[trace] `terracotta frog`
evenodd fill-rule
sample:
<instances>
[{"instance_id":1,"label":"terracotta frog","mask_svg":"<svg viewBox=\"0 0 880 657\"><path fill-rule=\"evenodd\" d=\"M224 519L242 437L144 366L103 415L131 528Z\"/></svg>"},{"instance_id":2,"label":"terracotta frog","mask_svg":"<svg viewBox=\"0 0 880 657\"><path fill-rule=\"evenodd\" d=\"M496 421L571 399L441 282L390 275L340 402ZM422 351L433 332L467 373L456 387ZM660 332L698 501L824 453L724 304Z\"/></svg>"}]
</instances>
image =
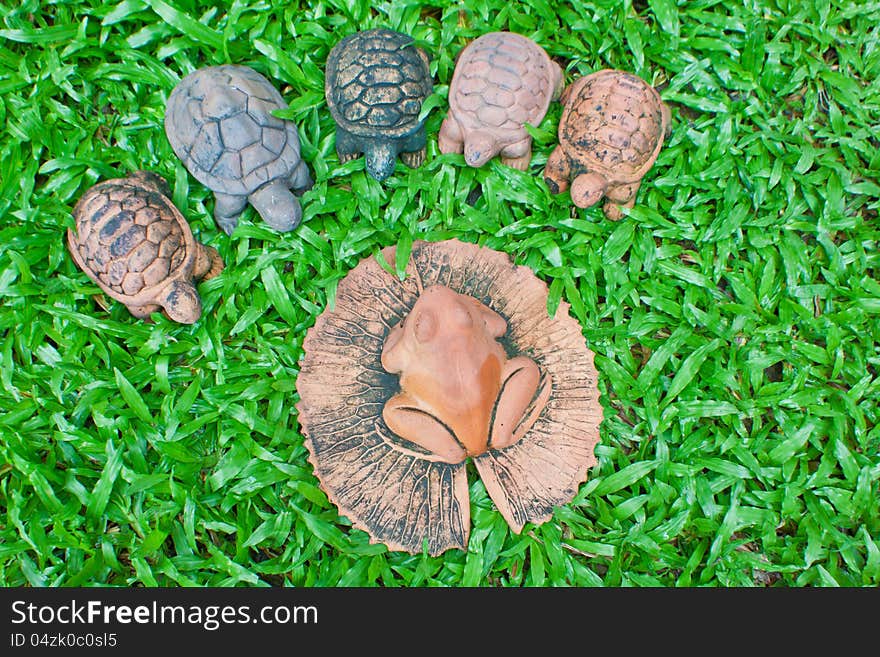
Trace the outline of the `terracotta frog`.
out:
<instances>
[{"instance_id":1,"label":"terracotta frog","mask_svg":"<svg viewBox=\"0 0 880 657\"><path fill-rule=\"evenodd\" d=\"M498 340L507 330L506 321L498 314L472 297L458 293L443 285L433 285L424 290L408 315L388 334L381 356L381 364L389 373L399 373L401 391L386 402L382 415L389 428L399 436L429 451L440 461L458 463L491 449L507 447L517 442L530 428L538 413L528 413L541 382L541 373L536 363L525 356L509 358Z\"/></svg>"}]
</instances>

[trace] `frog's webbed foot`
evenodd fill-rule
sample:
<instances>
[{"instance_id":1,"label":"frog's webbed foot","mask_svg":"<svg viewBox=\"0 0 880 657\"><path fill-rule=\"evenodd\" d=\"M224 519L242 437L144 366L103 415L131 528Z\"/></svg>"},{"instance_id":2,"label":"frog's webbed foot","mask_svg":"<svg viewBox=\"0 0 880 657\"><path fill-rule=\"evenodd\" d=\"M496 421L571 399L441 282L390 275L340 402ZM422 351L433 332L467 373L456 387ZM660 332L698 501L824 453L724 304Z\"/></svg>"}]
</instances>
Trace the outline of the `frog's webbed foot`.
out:
<instances>
[{"instance_id":1,"label":"frog's webbed foot","mask_svg":"<svg viewBox=\"0 0 880 657\"><path fill-rule=\"evenodd\" d=\"M502 386L495 409L494 419L489 441L489 448L503 448L514 444L520 440L534 424L546 404L550 394L550 386L548 381L541 387L541 373L536 363L525 356L518 356L507 361L501 373Z\"/></svg>"},{"instance_id":2,"label":"frog's webbed foot","mask_svg":"<svg viewBox=\"0 0 880 657\"><path fill-rule=\"evenodd\" d=\"M455 437L451 429L421 407L417 401L406 393L399 393L387 401L383 409L383 418L388 427L398 436L415 444L432 453L439 460L454 464L464 461L467 456L466 450Z\"/></svg>"}]
</instances>

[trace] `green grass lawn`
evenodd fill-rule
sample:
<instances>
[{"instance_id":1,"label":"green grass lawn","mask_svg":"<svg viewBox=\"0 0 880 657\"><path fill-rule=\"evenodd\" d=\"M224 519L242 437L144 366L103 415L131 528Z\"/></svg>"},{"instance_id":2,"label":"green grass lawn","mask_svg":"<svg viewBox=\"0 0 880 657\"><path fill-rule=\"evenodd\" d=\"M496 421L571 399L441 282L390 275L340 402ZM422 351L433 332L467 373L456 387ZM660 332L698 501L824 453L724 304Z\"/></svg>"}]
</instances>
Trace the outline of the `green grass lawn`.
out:
<instances>
[{"instance_id":1,"label":"green grass lawn","mask_svg":"<svg viewBox=\"0 0 880 657\"><path fill-rule=\"evenodd\" d=\"M880 584L880 252L880 4L856 0L640 1L472 0L467 11L440 1L411 3L236 1L228 11L185 0L50 3L0 3L0 327L0 583L7 585L362 585L859 586ZM596 356L604 414L597 464L575 498L546 523L512 534L476 475L471 477L472 530L468 551L413 556L374 545L329 503L310 467L297 420L295 385L305 332L335 295L336 284L355 264L386 246L456 238L501 250L548 282L551 310L564 298ZM436 140L456 55L470 39L499 28L527 34L564 65L567 81L604 67L627 69L656 85L673 112L672 132L628 217L616 223L548 192L540 173L556 141L557 102L535 132L534 158L528 173L493 163L480 170L466 168L460 155L439 155ZM213 197L174 157L163 130L164 102L178 80L197 67L230 62L250 65L270 78L286 98L317 184L304 198L305 221L294 233L275 234L249 208L231 239L212 221ZM195 326L136 320L76 268L63 241L74 203L91 184L141 168L164 175L198 238L220 250L228 268L200 286L205 313ZM408 32L431 54L435 86L428 122L428 162L416 171L403 166L383 185L364 175L362 159L339 166L323 90L325 56L342 36L377 25Z\"/></svg>"}]
</instances>

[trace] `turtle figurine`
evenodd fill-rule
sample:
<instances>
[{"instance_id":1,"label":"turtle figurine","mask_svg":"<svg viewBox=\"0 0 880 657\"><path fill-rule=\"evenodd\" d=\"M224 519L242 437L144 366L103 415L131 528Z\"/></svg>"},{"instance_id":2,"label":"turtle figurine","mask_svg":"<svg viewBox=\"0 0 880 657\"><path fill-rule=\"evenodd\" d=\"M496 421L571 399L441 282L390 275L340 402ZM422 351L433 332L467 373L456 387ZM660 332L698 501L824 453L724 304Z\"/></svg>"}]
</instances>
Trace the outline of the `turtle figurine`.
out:
<instances>
[{"instance_id":1,"label":"turtle figurine","mask_svg":"<svg viewBox=\"0 0 880 657\"><path fill-rule=\"evenodd\" d=\"M217 250L196 241L188 223L170 200L170 191L165 180L156 174L145 171L135 171L129 177L109 180L93 186L81 197L73 209L76 231L67 230L68 247L76 264L108 295L124 304L135 317L146 318L161 308L172 321L188 324L196 322L201 314L201 302L193 281L210 278L220 273L224 265Z\"/></svg>"},{"instance_id":2,"label":"turtle figurine","mask_svg":"<svg viewBox=\"0 0 880 657\"><path fill-rule=\"evenodd\" d=\"M293 122L277 118L271 112L288 108L281 95L265 77L246 65L222 65L202 68L187 75L172 91L167 102L164 124L167 137L175 153L194 177L215 193L214 217L226 234L232 233L243 210L249 202L269 226L281 232L291 231L301 223L302 209L299 201L290 190L299 195L311 187L313 182L301 153L297 127Z\"/></svg>"},{"instance_id":3,"label":"turtle figurine","mask_svg":"<svg viewBox=\"0 0 880 657\"><path fill-rule=\"evenodd\" d=\"M531 138L523 124L537 125L543 120L551 101L559 97L564 86L563 71L537 43L522 35L508 32L492 32L479 37L468 45L459 56L449 89L449 111L440 128L437 145L442 153L462 153L468 166L479 167L500 153L501 163L525 171L531 160Z\"/></svg>"},{"instance_id":4,"label":"turtle figurine","mask_svg":"<svg viewBox=\"0 0 880 657\"><path fill-rule=\"evenodd\" d=\"M381 182L393 173L397 156L408 166L415 168L424 163L426 140L424 121L419 118L423 103L432 92L433 86L427 53L414 45L413 38L395 31L379 28L356 33L345 38L334 46L326 59L325 94L331 114L336 124L336 149L341 163L364 154L366 172Z\"/></svg>"},{"instance_id":5,"label":"turtle figurine","mask_svg":"<svg viewBox=\"0 0 880 657\"><path fill-rule=\"evenodd\" d=\"M563 192L571 185L570 194L574 205L583 208L589 207L606 197L604 212L609 219L617 220L622 217L621 207L633 207L641 180L654 163L671 128L670 112L655 89L633 74L616 70L602 70L578 79L565 90L561 99L564 104L558 130L559 143L548 159L544 171L545 182L553 193Z\"/></svg>"}]
</instances>

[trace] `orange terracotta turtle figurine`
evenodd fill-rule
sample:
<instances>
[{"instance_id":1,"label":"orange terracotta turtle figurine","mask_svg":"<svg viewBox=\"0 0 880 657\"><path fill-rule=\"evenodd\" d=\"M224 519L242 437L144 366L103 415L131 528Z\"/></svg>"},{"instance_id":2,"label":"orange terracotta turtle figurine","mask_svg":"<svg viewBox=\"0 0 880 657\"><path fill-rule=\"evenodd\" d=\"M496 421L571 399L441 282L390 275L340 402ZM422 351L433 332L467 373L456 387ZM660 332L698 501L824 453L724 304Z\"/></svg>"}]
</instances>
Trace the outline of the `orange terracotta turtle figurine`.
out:
<instances>
[{"instance_id":1,"label":"orange terracotta turtle figurine","mask_svg":"<svg viewBox=\"0 0 880 657\"><path fill-rule=\"evenodd\" d=\"M299 420L312 463L322 488L354 525L391 549L435 555L451 548L466 549L470 527L467 463L472 460L495 506L516 533L528 522L541 523L550 518L555 507L570 502L596 460L593 452L602 415L592 354L587 348L580 328L563 301L552 318L546 311L548 287L527 268L513 265L506 254L455 240L413 243L403 282L372 258L365 259L338 283L336 308L324 310L307 334L297 383ZM383 250L385 262L395 262L395 247Z\"/></svg>"},{"instance_id":2,"label":"orange terracotta turtle figurine","mask_svg":"<svg viewBox=\"0 0 880 657\"><path fill-rule=\"evenodd\" d=\"M544 171L545 182L553 193L563 192L571 185L570 193L573 204L586 209L606 197L604 212L609 219L616 220L622 217L621 207L632 207L642 179L656 160L671 126L670 112L655 89L633 74L615 70L602 70L576 80L564 91L561 100L564 105L558 129L559 143L548 159Z\"/></svg>"}]
</instances>

